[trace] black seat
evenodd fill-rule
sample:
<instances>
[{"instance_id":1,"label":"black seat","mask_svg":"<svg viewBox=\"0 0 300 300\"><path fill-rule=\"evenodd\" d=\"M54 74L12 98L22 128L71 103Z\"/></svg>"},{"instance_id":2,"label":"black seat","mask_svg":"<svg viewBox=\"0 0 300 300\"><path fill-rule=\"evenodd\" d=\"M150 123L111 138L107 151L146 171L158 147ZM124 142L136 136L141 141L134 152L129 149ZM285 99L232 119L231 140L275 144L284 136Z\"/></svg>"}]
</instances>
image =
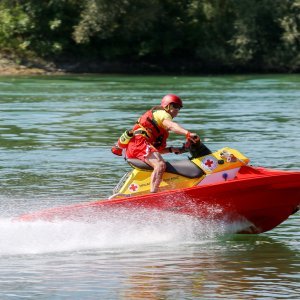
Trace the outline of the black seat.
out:
<instances>
[{"instance_id":1,"label":"black seat","mask_svg":"<svg viewBox=\"0 0 300 300\"><path fill-rule=\"evenodd\" d=\"M170 162L166 162L166 172L176 174L189 178L196 178L200 177L205 174L201 169L194 164L194 163L187 159L183 160L182 160ZM127 159L127 162L133 167L143 170L154 170L151 166L144 162L138 159Z\"/></svg>"}]
</instances>

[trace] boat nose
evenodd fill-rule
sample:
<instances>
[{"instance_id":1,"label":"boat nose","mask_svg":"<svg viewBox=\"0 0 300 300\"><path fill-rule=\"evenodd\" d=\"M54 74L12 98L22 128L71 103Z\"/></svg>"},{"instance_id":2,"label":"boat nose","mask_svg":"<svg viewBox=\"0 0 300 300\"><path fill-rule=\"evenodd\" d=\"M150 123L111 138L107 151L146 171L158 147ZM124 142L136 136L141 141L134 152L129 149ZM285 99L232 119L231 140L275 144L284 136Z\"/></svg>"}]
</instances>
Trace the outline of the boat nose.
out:
<instances>
[{"instance_id":1,"label":"boat nose","mask_svg":"<svg viewBox=\"0 0 300 300\"><path fill-rule=\"evenodd\" d=\"M300 207L300 204L298 204L294 210L293 209L292 214L294 214L299 211Z\"/></svg>"}]
</instances>

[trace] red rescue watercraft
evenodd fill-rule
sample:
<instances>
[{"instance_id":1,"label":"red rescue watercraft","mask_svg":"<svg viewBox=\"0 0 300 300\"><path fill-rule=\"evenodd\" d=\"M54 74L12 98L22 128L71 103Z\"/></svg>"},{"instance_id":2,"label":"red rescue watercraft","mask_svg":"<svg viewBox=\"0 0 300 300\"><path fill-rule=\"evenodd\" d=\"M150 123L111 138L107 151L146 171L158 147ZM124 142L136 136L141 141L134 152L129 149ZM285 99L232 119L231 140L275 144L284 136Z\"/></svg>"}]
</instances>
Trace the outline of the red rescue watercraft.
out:
<instances>
[{"instance_id":1,"label":"red rescue watercraft","mask_svg":"<svg viewBox=\"0 0 300 300\"><path fill-rule=\"evenodd\" d=\"M33 221L42 220L46 221L65 220L91 221L101 217L101 213L122 212L126 214L139 210L165 211L177 214L185 214L203 220L224 221L230 223L238 222L245 224L236 230L237 233L261 233L273 229L300 209L300 171L284 171L252 166L248 165L249 159L235 149L223 148L213 153L199 141L190 147L191 158L167 163L167 168L158 193L149 194L151 168L139 160L127 160L133 169L125 175L117 186L112 197L108 199L59 207L23 215L18 217L17 221Z\"/></svg>"}]
</instances>

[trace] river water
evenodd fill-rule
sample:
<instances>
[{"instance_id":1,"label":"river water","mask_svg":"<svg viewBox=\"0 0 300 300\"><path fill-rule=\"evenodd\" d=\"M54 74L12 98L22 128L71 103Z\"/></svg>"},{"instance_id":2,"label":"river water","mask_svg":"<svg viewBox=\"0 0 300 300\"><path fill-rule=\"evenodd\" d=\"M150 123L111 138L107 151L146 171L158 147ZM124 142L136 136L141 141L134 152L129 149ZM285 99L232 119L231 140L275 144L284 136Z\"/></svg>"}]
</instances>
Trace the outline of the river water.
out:
<instances>
[{"instance_id":1,"label":"river water","mask_svg":"<svg viewBox=\"0 0 300 300\"><path fill-rule=\"evenodd\" d=\"M170 92L182 95L184 106L176 120L186 128L199 134L208 147L213 150L228 146L238 149L250 158L252 164L287 170L300 170L300 75L237 76L212 77L92 76L0 77L0 299L249 299L300 299L300 254L299 213L294 215L274 230L260 235L233 235L226 224L209 224L183 216L178 217L168 213L148 215L146 220L140 214L123 220L109 215L92 224L67 221L51 222L17 222L12 219L21 214L45 208L107 198L122 175L129 169L124 160L111 154L110 147L124 130L131 127L141 113L160 102L163 95ZM170 145L180 145L184 142L182 137L171 134ZM170 155L167 159L179 159Z\"/></svg>"}]
</instances>

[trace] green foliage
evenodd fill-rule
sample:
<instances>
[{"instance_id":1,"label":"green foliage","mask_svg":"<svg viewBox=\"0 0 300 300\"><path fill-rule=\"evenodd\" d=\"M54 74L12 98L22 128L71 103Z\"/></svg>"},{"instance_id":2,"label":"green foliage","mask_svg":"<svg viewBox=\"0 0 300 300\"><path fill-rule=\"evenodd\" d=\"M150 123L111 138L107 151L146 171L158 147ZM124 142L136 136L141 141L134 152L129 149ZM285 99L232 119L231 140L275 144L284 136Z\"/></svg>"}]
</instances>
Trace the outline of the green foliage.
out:
<instances>
[{"instance_id":1,"label":"green foliage","mask_svg":"<svg viewBox=\"0 0 300 300\"><path fill-rule=\"evenodd\" d=\"M79 20L79 16L81 8L81 1L77 0L52 0L48 1L32 0L27 0L22 6L24 11L29 17L35 25L33 29L27 33L31 42L31 49L41 56L46 57L50 55L58 55L64 52L68 52L75 44L72 38L73 27Z\"/></svg>"},{"instance_id":2,"label":"green foliage","mask_svg":"<svg viewBox=\"0 0 300 300\"><path fill-rule=\"evenodd\" d=\"M11 1L7 0L0 3L0 49L8 49L11 51L34 52L39 56L46 57L50 55L56 55L69 50L76 45L72 38L73 27L79 20L80 9L81 1L77 0L62 0L42 1L36 0L20 1Z\"/></svg>"},{"instance_id":3,"label":"green foliage","mask_svg":"<svg viewBox=\"0 0 300 300\"><path fill-rule=\"evenodd\" d=\"M177 71L184 65L197 71L221 70L284 71L297 71L300 67L300 0L135 0L50 0L46 1L34 0L1 0L0 5L0 49L18 52L32 52L41 57L57 58L71 56L83 59L98 59L103 61L138 62L152 63L164 66L178 64Z\"/></svg>"},{"instance_id":4,"label":"green foliage","mask_svg":"<svg viewBox=\"0 0 300 300\"><path fill-rule=\"evenodd\" d=\"M28 15L22 11L21 7L18 5L11 7L5 5L5 3L0 3L0 48L2 51L12 49L18 52L22 52L28 48L30 44L30 41L24 38L24 34L34 26L31 21Z\"/></svg>"}]
</instances>

